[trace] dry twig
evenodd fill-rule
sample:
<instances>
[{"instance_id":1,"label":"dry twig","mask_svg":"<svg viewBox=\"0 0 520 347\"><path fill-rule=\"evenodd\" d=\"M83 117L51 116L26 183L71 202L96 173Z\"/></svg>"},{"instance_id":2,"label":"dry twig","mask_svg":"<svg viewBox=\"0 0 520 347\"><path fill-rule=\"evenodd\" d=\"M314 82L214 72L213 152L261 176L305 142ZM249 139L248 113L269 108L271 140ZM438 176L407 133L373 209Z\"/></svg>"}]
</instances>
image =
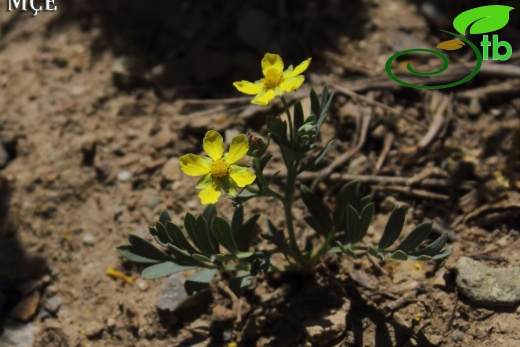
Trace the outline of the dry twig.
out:
<instances>
[{"instance_id":1,"label":"dry twig","mask_svg":"<svg viewBox=\"0 0 520 347\"><path fill-rule=\"evenodd\" d=\"M334 83L330 85L340 92L353 98L364 102L370 105L380 107L385 110L389 112L398 116L401 116L408 121L412 122L420 127L425 128L426 126L422 123L417 121L413 116L403 112L400 112L388 106L369 97L358 94L351 90L347 88Z\"/></svg>"},{"instance_id":2,"label":"dry twig","mask_svg":"<svg viewBox=\"0 0 520 347\"><path fill-rule=\"evenodd\" d=\"M401 193L417 197L430 199L437 200L445 201L449 200L449 196L447 195L435 193L425 190L419 189L415 189L410 187L392 186L372 186L372 189L382 191L389 191Z\"/></svg>"}]
</instances>

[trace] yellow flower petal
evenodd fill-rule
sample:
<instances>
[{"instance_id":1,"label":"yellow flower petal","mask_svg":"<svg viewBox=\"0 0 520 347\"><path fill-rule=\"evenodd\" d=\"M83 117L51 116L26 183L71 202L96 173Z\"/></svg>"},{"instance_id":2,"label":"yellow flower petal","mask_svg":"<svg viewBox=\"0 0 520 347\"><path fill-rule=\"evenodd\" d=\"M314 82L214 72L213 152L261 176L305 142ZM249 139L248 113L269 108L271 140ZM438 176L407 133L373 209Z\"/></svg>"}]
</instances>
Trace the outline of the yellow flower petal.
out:
<instances>
[{"instance_id":1,"label":"yellow flower petal","mask_svg":"<svg viewBox=\"0 0 520 347\"><path fill-rule=\"evenodd\" d=\"M194 154L188 154L179 158L181 169L186 175L193 176L200 176L205 175L209 173L211 163L211 159L198 156Z\"/></svg>"},{"instance_id":2,"label":"yellow flower petal","mask_svg":"<svg viewBox=\"0 0 520 347\"><path fill-rule=\"evenodd\" d=\"M233 85L241 92L250 95L255 95L261 92L263 87L263 85L257 82L258 83L253 83L248 81L242 80L244 81L238 81L233 83Z\"/></svg>"},{"instance_id":3,"label":"yellow flower petal","mask_svg":"<svg viewBox=\"0 0 520 347\"><path fill-rule=\"evenodd\" d=\"M246 155L249 148L248 142L246 137L243 133L242 135L235 136L232 140L226 160L227 164L232 164L241 159Z\"/></svg>"},{"instance_id":4,"label":"yellow flower petal","mask_svg":"<svg viewBox=\"0 0 520 347\"><path fill-rule=\"evenodd\" d=\"M208 186L204 189L199 192L198 196L200 199L202 204L206 205L207 204L215 204L218 200L221 194L220 186L214 182L212 182L214 183Z\"/></svg>"},{"instance_id":5,"label":"yellow flower petal","mask_svg":"<svg viewBox=\"0 0 520 347\"><path fill-rule=\"evenodd\" d=\"M311 58L308 58L308 59L304 61L293 69L287 69L283 74L285 79L286 79L297 76L298 75L305 71L308 67L311 61Z\"/></svg>"},{"instance_id":6,"label":"yellow flower petal","mask_svg":"<svg viewBox=\"0 0 520 347\"><path fill-rule=\"evenodd\" d=\"M207 173L202 179L200 179L196 186L197 189L204 189L208 187L213 182L212 179L211 174Z\"/></svg>"},{"instance_id":7,"label":"yellow flower petal","mask_svg":"<svg viewBox=\"0 0 520 347\"><path fill-rule=\"evenodd\" d=\"M268 89L270 90L264 90L257 95L251 102L254 104L261 105L268 105L275 97L275 93L273 89Z\"/></svg>"},{"instance_id":8,"label":"yellow flower petal","mask_svg":"<svg viewBox=\"0 0 520 347\"><path fill-rule=\"evenodd\" d=\"M238 193L236 187L236 185L234 181L228 177L226 177L220 181L221 187L226 193L232 197L236 197Z\"/></svg>"},{"instance_id":9,"label":"yellow flower petal","mask_svg":"<svg viewBox=\"0 0 520 347\"><path fill-rule=\"evenodd\" d=\"M280 86L285 92L290 92L300 87L303 83L305 79L304 76L300 75L299 76L290 78L288 79L284 79Z\"/></svg>"},{"instance_id":10,"label":"yellow flower petal","mask_svg":"<svg viewBox=\"0 0 520 347\"><path fill-rule=\"evenodd\" d=\"M279 96L283 95L285 91L283 89L280 84L280 86L276 87L274 90L275 96Z\"/></svg>"},{"instance_id":11,"label":"yellow flower petal","mask_svg":"<svg viewBox=\"0 0 520 347\"><path fill-rule=\"evenodd\" d=\"M209 130L206 134L203 141L203 146L204 150L209 157L214 161L220 160L224 152L224 148L223 139L221 135L217 132L213 130Z\"/></svg>"},{"instance_id":12,"label":"yellow flower petal","mask_svg":"<svg viewBox=\"0 0 520 347\"><path fill-rule=\"evenodd\" d=\"M282 72L284 67L284 64L282 59L280 56L276 54L266 53L261 62L262 70L265 77L267 71L270 69L274 69L280 72Z\"/></svg>"},{"instance_id":13,"label":"yellow flower petal","mask_svg":"<svg viewBox=\"0 0 520 347\"><path fill-rule=\"evenodd\" d=\"M230 175L231 179L235 182L238 187L245 187L245 186L253 183L256 178L256 175L250 171L245 167L240 166L236 165L231 165L231 170Z\"/></svg>"}]
</instances>

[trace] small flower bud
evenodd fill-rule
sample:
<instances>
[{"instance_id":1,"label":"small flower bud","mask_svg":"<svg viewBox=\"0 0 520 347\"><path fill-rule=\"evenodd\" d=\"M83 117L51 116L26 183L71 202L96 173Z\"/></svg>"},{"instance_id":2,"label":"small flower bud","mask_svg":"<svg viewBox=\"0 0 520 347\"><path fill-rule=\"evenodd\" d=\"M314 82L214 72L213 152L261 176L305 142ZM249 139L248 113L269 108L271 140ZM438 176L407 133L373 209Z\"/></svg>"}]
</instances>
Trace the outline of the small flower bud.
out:
<instances>
[{"instance_id":1,"label":"small flower bud","mask_svg":"<svg viewBox=\"0 0 520 347\"><path fill-rule=\"evenodd\" d=\"M307 138L315 138L317 133L317 128L315 124L309 123L304 123L298 130L298 132L299 136L303 138L305 136L307 136Z\"/></svg>"},{"instance_id":2,"label":"small flower bud","mask_svg":"<svg viewBox=\"0 0 520 347\"><path fill-rule=\"evenodd\" d=\"M310 122L303 124L298 130L298 144L300 148L306 148L306 147L311 145L315 142L317 134L317 126L311 122Z\"/></svg>"},{"instance_id":3,"label":"small flower bud","mask_svg":"<svg viewBox=\"0 0 520 347\"><path fill-rule=\"evenodd\" d=\"M254 157L261 157L266 151L269 145L262 136L259 135L250 131L247 135L247 139L249 144L249 149L247 155Z\"/></svg>"}]
</instances>

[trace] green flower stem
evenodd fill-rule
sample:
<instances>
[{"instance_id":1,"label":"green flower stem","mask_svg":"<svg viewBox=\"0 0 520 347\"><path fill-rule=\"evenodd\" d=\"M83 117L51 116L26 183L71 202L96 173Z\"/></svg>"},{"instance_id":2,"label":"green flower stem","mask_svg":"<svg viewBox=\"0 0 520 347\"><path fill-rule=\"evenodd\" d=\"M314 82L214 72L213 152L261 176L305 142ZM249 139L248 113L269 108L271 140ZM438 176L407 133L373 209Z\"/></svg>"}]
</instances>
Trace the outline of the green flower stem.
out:
<instances>
[{"instance_id":1,"label":"green flower stem","mask_svg":"<svg viewBox=\"0 0 520 347\"><path fill-rule=\"evenodd\" d=\"M328 253L330 244L334 238L335 234L334 232L330 232L328 236L326 238L323 243L317 251L313 252L312 251L310 262L312 264L316 263L322 255Z\"/></svg>"},{"instance_id":2,"label":"green flower stem","mask_svg":"<svg viewBox=\"0 0 520 347\"><path fill-rule=\"evenodd\" d=\"M297 262L301 264L302 262L302 254L297 244L294 228L294 224L291 207L292 208L294 198L295 182L297 174L297 168L299 164L299 160L297 160L293 163L287 163L287 182L286 186L284 199L283 203L289 237L291 249L292 249L294 257Z\"/></svg>"},{"instance_id":3,"label":"green flower stem","mask_svg":"<svg viewBox=\"0 0 520 347\"><path fill-rule=\"evenodd\" d=\"M294 138L294 132L292 118L289 107L284 96L283 95L279 98L281 98L284 108L288 118L289 129L290 133L290 142L292 142Z\"/></svg>"},{"instance_id":4,"label":"green flower stem","mask_svg":"<svg viewBox=\"0 0 520 347\"><path fill-rule=\"evenodd\" d=\"M341 253L343 252L340 247L336 246L328 249L327 249L326 253L329 254ZM361 246L355 246L350 249L353 251L368 251L369 247Z\"/></svg>"}]
</instances>

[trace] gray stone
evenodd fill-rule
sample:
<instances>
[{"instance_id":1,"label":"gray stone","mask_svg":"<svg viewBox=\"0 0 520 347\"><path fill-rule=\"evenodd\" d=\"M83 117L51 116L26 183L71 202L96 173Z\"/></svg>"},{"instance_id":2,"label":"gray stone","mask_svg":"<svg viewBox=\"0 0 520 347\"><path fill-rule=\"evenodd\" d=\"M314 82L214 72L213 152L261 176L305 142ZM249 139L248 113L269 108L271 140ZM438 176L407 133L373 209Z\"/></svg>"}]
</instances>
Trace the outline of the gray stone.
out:
<instances>
[{"instance_id":1,"label":"gray stone","mask_svg":"<svg viewBox=\"0 0 520 347\"><path fill-rule=\"evenodd\" d=\"M46 300L44 307L48 312L55 314L58 312L62 304L62 300L57 296L53 296Z\"/></svg>"},{"instance_id":2,"label":"gray stone","mask_svg":"<svg viewBox=\"0 0 520 347\"><path fill-rule=\"evenodd\" d=\"M473 302L481 306L496 307L496 306L507 307L515 306L520 304L520 267L494 268L488 266L480 262L467 257L461 257L456 264L456 270L457 274L456 283L459 291L466 297Z\"/></svg>"},{"instance_id":3,"label":"gray stone","mask_svg":"<svg viewBox=\"0 0 520 347\"><path fill-rule=\"evenodd\" d=\"M160 196L156 195L157 196L152 196L148 199L146 203L148 208L151 210L154 210L158 205L162 203L162 200Z\"/></svg>"},{"instance_id":4,"label":"gray stone","mask_svg":"<svg viewBox=\"0 0 520 347\"><path fill-rule=\"evenodd\" d=\"M162 283L159 295L158 294L156 306L161 310L173 311L177 309L188 297L188 296L184 288L185 277L181 274L174 274L170 276Z\"/></svg>"},{"instance_id":5,"label":"gray stone","mask_svg":"<svg viewBox=\"0 0 520 347\"><path fill-rule=\"evenodd\" d=\"M32 347L34 342L34 336L38 329L37 327L30 323L25 324L16 322L11 320L8 320L5 325L3 334L0 337L0 346L5 347Z\"/></svg>"}]
</instances>

